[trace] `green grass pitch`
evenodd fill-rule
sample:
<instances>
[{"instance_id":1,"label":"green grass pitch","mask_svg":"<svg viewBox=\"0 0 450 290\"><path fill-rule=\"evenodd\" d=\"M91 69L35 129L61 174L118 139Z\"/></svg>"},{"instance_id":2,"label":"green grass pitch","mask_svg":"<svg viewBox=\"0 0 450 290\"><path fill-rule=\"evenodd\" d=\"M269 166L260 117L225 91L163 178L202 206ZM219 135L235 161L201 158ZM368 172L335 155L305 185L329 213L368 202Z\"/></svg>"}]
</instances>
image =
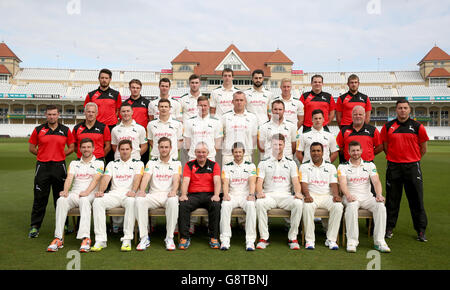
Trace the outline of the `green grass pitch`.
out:
<instances>
[{"instance_id":1,"label":"green grass pitch","mask_svg":"<svg viewBox=\"0 0 450 290\"><path fill-rule=\"evenodd\" d=\"M230 251L213 250L209 248L206 230L201 228L197 231L188 250L169 252L164 249L165 226L164 218L160 218L153 234L151 247L145 252L134 251L125 253L120 252L120 236L109 235L108 247L99 253L81 254L81 269L161 269L190 270L205 269L214 270L291 269L349 269L364 270L370 260L366 256L373 247L372 238L368 238L364 220L360 222L360 243L357 254L348 254L342 246L338 251L331 251L323 245L325 238L320 225L316 225L316 250L307 252L303 247L298 251L289 250L287 244L287 233L282 219L272 219L270 224L271 244L266 250L246 252L244 248L244 231L234 226ZM54 227L54 207L50 196L45 218L38 239L28 239L28 234L33 197L33 182L35 163L35 157L29 153L27 139L0 139L0 245L0 269L65 269L70 260L66 256L70 250L78 250L81 242L75 239L75 234L67 235L64 248L55 253L46 253L46 248L53 237ZM381 254L381 269L450 269L450 246L449 217L450 202L450 142L430 141L428 152L422 161L422 168L425 182L424 199L429 222L427 231L428 243L421 243L417 241L405 195L403 195L398 225L394 232L394 238L387 241L392 250L391 254ZM376 157L376 163L384 187L386 161L383 152ZM93 239L93 228L90 235ZM75 157L73 153L70 160Z\"/></svg>"}]
</instances>

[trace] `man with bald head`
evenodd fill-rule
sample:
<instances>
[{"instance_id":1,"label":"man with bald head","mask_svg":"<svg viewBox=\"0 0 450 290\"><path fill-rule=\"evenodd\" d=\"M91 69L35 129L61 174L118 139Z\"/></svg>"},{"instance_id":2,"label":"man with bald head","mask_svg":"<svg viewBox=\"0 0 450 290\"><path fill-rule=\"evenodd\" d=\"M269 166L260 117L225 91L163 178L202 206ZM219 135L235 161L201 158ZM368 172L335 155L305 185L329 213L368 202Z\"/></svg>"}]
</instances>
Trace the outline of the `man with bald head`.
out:
<instances>
[{"instance_id":1,"label":"man with bald head","mask_svg":"<svg viewBox=\"0 0 450 290\"><path fill-rule=\"evenodd\" d=\"M220 245L218 241L219 235L219 227L221 206L220 201L221 182L220 169L219 165L215 162L208 159L209 149L206 142L200 141L195 148L195 153L196 159L190 161L185 164L183 171L183 175L179 208L178 224L180 235L179 249L186 250L190 244L190 239L189 228L191 212L199 208L204 208L208 210L210 241L211 248L218 249Z\"/></svg>"},{"instance_id":2,"label":"man with bald head","mask_svg":"<svg viewBox=\"0 0 450 290\"><path fill-rule=\"evenodd\" d=\"M363 152L361 157L365 161L373 161L376 154L380 153L383 149L383 143L382 145L380 134L377 128L369 124L365 124L366 118L366 113L364 107L358 105L353 108L352 113L352 123L349 125L343 126L337 136L337 143L341 151L344 154L345 160L341 160L342 164L350 159L348 144L352 141L358 141L361 145Z\"/></svg>"}]
</instances>

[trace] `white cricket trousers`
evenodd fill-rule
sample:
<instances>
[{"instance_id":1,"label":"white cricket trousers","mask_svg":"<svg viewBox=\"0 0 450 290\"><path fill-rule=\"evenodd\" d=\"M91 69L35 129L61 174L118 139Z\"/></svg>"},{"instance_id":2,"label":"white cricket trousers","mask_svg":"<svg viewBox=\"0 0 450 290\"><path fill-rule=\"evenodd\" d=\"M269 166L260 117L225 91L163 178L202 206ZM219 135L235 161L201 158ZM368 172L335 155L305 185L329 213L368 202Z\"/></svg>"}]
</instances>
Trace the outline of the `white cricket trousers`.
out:
<instances>
[{"instance_id":1,"label":"white cricket trousers","mask_svg":"<svg viewBox=\"0 0 450 290\"><path fill-rule=\"evenodd\" d=\"M167 198L168 192L157 192L148 194L144 197L137 197L135 205L136 217L138 222L140 237L141 239L148 236L148 210L162 207L165 208L166 220L166 239L173 239L174 233L178 218L178 196Z\"/></svg>"},{"instance_id":2,"label":"white cricket trousers","mask_svg":"<svg viewBox=\"0 0 450 290\"><path fill-rule=\"evenodd\" d=\"M326 235L328 240L336 242L342 216L343 210L343 206L341 202L333 202L333 196L328 194L326 195L320 195L311 193L311 197L313 198L313 203L304 203L303 214L303 220L305 228L305 241L311 243L315 243L315 227L314 220L315 210L318 208L323 208L329 210L329 216L328 227Z\"/></svg>"},{"instance_id":3,"label":"white cricket trousers","mask_svg":"<svg viewBox=\"0 0 450 290\"><path fill-rule=\"evenodd\" d=\"M106 210L117 207L121 207L125 208L124 225L123 231L124 235L121 239L121 241L126 240L133 240L133 235L135 220L135 197L127 197L123 192L127 191L116 192L118 191L111 191L102 197L98 197L94 199L93 206L94 225L95 239L96 242L107 242L106 221Z\"/></svg>"},{"instance_id":4,"label":"white cricket trousers","mask_svg":"<svg viewBox=\"0 0 450 290\"><path fill-rule=\"evenodd\" d=\"M224 201L223 199L221 206L220 229L220 241L229 241L232 235L231 226L231 216L233 208L241 207L245 211L246 215L245 221L246 241L248 243L254 243L256 240L256 208L255 201L247 201L247 194L243 194L241 195L230 195L230 201Z\"/></svg>"},{"instance_id":5,"label":"white cricket trousers","mask_svg":"<svg viewBox=\"0 0 450 290\"><path fill-rule=\"evenodd\" d=\"M73 208L79 207L80 213L80 221L79 228L76 239L90 238L91 214L91 204L95 197L93 193L85 197L79 197L79 193L73 192L69 192L69 196L65 197L60 196L57 201L56 211L55 214L56 218L55 227L55 234L54 234L56 238L62 239L63 235L64 227L67 216L69 210Z\"/></svg>"},{"instance_id":6,"label":"white cricket trousers","mask_svg":"<svg viewBox=\"0 0 450 290\"><path fill-rule=\"evenodd\" d=\"M374 224L374 234L373 236L375 245L385 244L385 240L384 238L386 227L386 208L383 202L377 202L375 198L371 193L365 196L357 195L357 200L352 202L348 202L344 196L343 201L345 208L345 218L347 242L349 246L350 245L358 246L359 242L358 240L359 234L358 213L358 209L361 208L366 209L372 212L373 216Z\"/></svg>"},{"instance_id":7,"label":"white cricket trousers","mask_svg":"<svg viewBox=\"0 0 450 290\"><path fill-rule=\"evenodd\" d=\"M269 239L268 224L268 218L267 211L274 208L280 208L291 211L290 221L291 219L290 228L288 234L288 240L297 240L298 230L302 215L303 205L303 199L297 199L290 193L273 193L267 194L266 192L266 197L264 198L257 199L256 204L256 209L258 221L258 226L261 239L267 240Z\"/></svg>"}]
</instances>

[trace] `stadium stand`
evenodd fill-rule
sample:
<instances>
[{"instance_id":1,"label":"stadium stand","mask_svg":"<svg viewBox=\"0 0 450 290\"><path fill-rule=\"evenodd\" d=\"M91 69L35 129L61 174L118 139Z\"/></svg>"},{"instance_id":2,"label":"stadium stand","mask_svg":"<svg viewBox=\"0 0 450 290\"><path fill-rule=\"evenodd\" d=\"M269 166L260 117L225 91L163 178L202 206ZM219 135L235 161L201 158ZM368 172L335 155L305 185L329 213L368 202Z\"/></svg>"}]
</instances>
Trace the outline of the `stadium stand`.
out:
<instances>
[{"instance_id":1,"label":"stadium stand","mask_svg":"<svg viewBox=\"0 0 450 290\"><path fill-rule=\"evenodd\" d=\"M423 79L420 73L421 72L415 71L396 71L398 72L394 72L397 82L412 82L423 83Z\"/></svg>"},{"instance_id":2,"label":"stadium stand","mask_svg":"<svg viewBox=\"0 0 450 290\"><path fill-rule=\"evenodd\" d=\"M15 77L15 79L20 80L56 80L65 81L69 80L70 76L70 70L66 69L45 69L39 68L22 68Z\"/></svg>"}]
</instances>

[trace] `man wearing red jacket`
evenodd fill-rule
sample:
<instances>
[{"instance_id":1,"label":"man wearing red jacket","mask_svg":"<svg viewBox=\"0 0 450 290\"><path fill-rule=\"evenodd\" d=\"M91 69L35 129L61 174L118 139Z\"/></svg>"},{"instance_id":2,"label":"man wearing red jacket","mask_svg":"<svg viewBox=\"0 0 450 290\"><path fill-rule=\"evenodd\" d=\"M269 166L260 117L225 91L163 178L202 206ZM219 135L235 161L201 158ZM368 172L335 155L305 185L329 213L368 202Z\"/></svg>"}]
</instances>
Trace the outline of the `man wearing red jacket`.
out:
<instances>
[{"instance_id":1,"label":"man wearing red jacket","mask_svg":"<svg viewBox=\"0 0 450 290\"><path fill-rule=\"evenodd\" d=\"M427 151L427 142L429 138L424 126L418 122L411 119L410 116L411 108L409 102L405 99L397 101L396 108L397 118L385 124L380 132L387 161L386 180L386 207L387 213L386 234L386 238L391 238L397 221L399 211L403 188L405 188L405 192L409 205L414 227L418 235L417 240L423 242L427 241L425 234L427 224L427 218L423 201L423 178L420 165L420 161Z\"/></svg>"},{"instance_id":2,"label":"man wearing red jacket","mask_svg":"<svg viewBox=\"0 0 450 290\"><path fill-rule=\"evenodd\" d=\"M311 79L312 90L308 92L302 93L300 100L304 106L304 113L303 132L311 128L313 124L312 121L312 112L317 109L321 109L324 114L324 121L323 125L326 129L329 123L334 120L335 114L335 102L331 94L322 91L323 83L323 77L320 75L314 75Z\"/></svg>"},{"instance_id":3,"label":"man wearing red jacket","mask_svg":"<svg viewBox=\"0 0 450 290\"><path fill-rule=\"evenodd\" d=\"M29 151L33 154L37 156L37 160L34 183L34 198L31 216L31 228L28 236L35 239L39 234L39 229L43 221L50 193L51 188L53 192L53 198L55 209L59 194L64 188L64 184L67 173L65 161L66 157L74 151L74 139L70 129L66 126L59 123L59 109L54 105L48 105L46 111L47 122L39 126L34 129L29 140Z\"/></svg>"}]
</instances>

